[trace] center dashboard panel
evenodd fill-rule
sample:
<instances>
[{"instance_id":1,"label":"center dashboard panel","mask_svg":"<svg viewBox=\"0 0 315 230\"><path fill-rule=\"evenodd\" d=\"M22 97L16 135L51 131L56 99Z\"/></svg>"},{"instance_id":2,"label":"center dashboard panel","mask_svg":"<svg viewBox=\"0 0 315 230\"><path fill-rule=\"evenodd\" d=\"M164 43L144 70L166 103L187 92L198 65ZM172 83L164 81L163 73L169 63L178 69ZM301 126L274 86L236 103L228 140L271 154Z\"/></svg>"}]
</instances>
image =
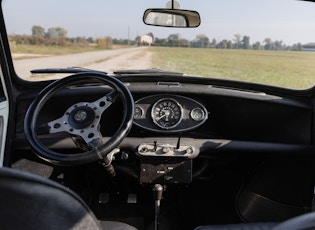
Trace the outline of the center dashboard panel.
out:
<instances>
[{"instance_id":1,"label":"center dashboard panel","mask_svg":"<svg viewBox=\"0 0 315 230\"><path fill-rule=\"evenodd\" d=\"M197 128L203 124L208 118L208 112L204 105L197 101L187 97L173 94L157 94L140 98L135 103L134 124L142 129L150 131L154 133L176 134ZM192 179L192 159L198 156L198 152L193 144L181 144L179 138L177 143L173 144L166 140L161 143L156 140L150 143L143 143L138 146L138 155L141 156L140 173L140 179L141 183L190 183Z\"/></svg>"}]
</instances>

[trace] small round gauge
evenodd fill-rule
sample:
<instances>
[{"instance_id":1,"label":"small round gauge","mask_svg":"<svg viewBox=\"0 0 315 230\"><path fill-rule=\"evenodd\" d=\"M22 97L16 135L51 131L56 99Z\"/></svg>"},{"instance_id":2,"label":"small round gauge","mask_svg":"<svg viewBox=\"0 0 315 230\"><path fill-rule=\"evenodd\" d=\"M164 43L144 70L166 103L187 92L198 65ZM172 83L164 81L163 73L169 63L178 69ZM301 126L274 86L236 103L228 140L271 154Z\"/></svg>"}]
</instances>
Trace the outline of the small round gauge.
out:
<instances>
[{"instance_id":1,"label":"small round gauge","mask_svg":"<svg viewBox=\"0 0 315 230\"><path fill-rule=\"evenodd\" d=\"M191 118L195 121L200 121L204 119L205 118L205 114L204 110L203 110L200 108L193 108L195 109L191 110L190 114Z\"/></svg>"},{"instance_id":2,"label":"small round gauge","mask_svg":"<svg viewBox=\"0 0 315 230\"><path fill-rule=\"evenodd\" d=\"M134 119L140 119L143 115L144 114L143 109L137 106L138 107L135 107L134 115Z\"/></svg>"},{"instance_id":3,"label":"small round gauge","mask_svg":"<svg viewBox=\"0 0 315 230\"><path fill-rule=\"evenodd\" d=\"M182 111L182 107L176 100L168 98L164 98L159 100L153 105L151 113L152 118L154 123L159 127L163 129L170 129L175 127L181 122L183 113Z\"/></svg>"}]
</instances>

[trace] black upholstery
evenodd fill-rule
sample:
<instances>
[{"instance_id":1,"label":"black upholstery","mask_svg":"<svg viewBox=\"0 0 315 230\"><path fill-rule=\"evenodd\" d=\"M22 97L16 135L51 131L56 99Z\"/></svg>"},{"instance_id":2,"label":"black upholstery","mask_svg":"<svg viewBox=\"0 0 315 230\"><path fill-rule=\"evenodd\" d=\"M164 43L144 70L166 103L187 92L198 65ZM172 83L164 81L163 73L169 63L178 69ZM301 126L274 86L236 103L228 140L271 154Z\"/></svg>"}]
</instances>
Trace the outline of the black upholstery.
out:
<instances>
[{"instance_id":1,"label":"black upholstery","mask_svg":"<svg viewBox=\"0 0 315 230\"><path fill-rule=\"evenodd\" d=\"M0 168L0 230L14 229L17 230L21 229L26 230L32 229L33 230L62 230L66 229L91 230L97 229L116 230L136 230L136 228L126 224L118 222L99 222L89 208L80 197L70 190L59 184L41 177L9 168Z\"/></svg>"},{"instance_id":2,"label":"black upholstery","mask_svg":"<svg viewBox=\"0 0 315 230\"><path fill-rule=\"evenodd\" d=\"M221 225L210 225L197 227L195 230L308 230L315 229L315 212L311 212L311 213L304 214L285 221L282 223L247 223L241 224Z\"/></svg>"},{"instance_id":3,"label":"black upholstery","mask_svg":"<svg viewBox=\"0 0 315 230\"><path fill-rule=\"evenodd\" d=\"M304 214L293 218L286 221L276 226L273 230L298 230L315 229L315 212L311 212L311 213Z\"/></svg>"},{"instance_id":4,"label":"black upholstery","mask_svg":"<svg viewBox=\"0 0 315 230\"><path fill-rule=\"evenodd\" d=\"M220 225L209 225L197 227L195 230L270 230L274 228L278 223L267 222L265 223L250 223L238 224Z\"/></svg>"}]
</instances>

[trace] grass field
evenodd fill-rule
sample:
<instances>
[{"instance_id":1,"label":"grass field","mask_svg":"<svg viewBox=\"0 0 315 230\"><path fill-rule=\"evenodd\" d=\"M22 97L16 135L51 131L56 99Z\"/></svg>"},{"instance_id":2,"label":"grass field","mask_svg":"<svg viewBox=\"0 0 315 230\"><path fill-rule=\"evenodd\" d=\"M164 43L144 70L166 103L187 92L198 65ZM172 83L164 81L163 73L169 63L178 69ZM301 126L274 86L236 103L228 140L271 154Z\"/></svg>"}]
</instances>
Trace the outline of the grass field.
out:
<instances>
[{"instance_id":1,"label":"grass field","mask_svg":"<svg viewBox=\"0 0 315 230\"><path fill-rule=\"evenodd\" d=\"M178 48L171 48L151 47L150 49L153 53L153 59L154 67L164 69L183 72L183 73L197 75L214 78L227 79L252 82L278 86L296 89L304 89L309 88L315 84L315 52L270 51L238 50L204 49Z\"/></svg>"}]
</instances>

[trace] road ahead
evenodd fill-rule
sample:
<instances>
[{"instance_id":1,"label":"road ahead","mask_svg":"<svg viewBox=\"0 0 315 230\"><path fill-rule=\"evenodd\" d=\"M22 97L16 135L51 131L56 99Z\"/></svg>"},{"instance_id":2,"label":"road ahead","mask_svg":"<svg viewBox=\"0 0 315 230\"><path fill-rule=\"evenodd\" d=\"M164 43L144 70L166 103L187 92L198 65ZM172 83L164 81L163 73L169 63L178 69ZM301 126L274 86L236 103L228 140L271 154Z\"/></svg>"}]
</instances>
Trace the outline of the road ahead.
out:
<instances>
[{"instance_id":1,"label":"road ahead","mask_svg":"<svg viewBox=\"0 0 315 230\"><path fill-rule=\"evenodd\" d=\"M149 52L147 47L137 47L135 48L129 48L112 50L100 51L89 52L76 54L62 55L58 56L40 57L26 59L14 60L15 69L18 75L24 79L29 80L39 80L43 78L47 79L52 78L56 78L56 76L31 76L30 70L41 68L55 68L78 67L82 67L104 71L110 73L115 70L126 69L144 69L151 68L151 58L152 54Z\"/></svg>"}]
</instances>

